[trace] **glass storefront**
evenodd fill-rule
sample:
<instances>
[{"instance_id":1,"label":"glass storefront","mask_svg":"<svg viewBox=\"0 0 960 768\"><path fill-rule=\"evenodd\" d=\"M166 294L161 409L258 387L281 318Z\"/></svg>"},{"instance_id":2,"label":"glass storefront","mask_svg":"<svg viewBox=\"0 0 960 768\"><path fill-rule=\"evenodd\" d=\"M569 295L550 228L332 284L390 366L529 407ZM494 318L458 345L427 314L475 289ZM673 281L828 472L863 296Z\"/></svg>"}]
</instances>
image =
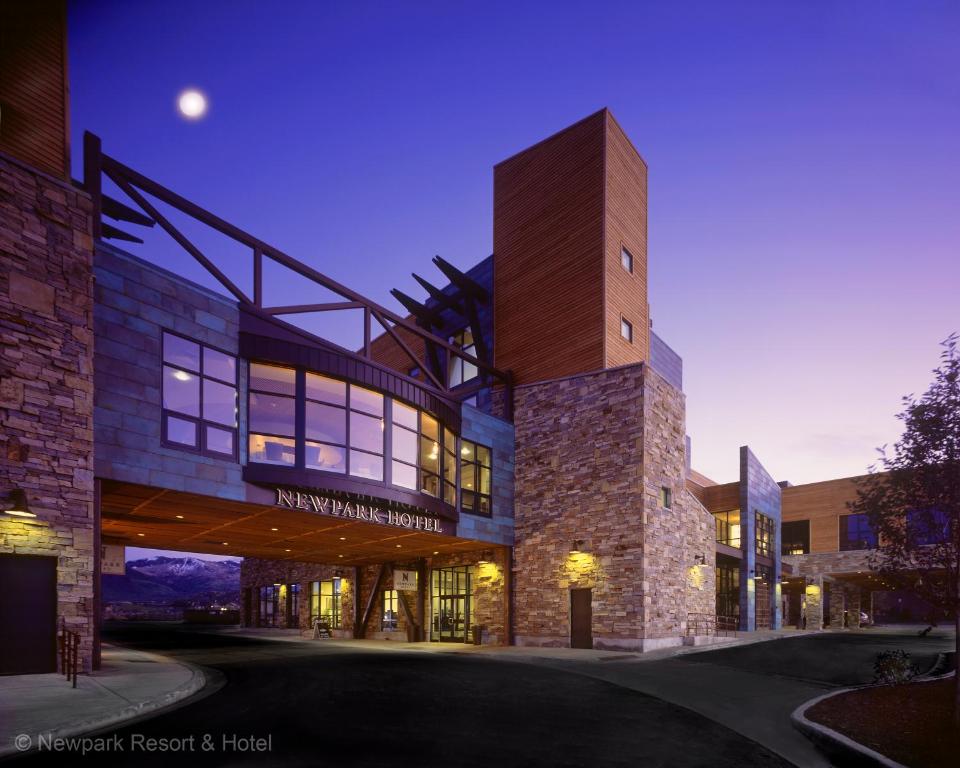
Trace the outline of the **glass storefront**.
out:
<instances>
[{"instance_id":1,"label":"glass storefront","mask_svg":"<svg viewBox=\"0 0 960 768\"><path fill-rule=\"evenodd\" d=\"M473 601L471 587L473 572L473 566L459 566L432 570L431 577L431 641L464 642L469 641Z\"/></svg>"}]
</instances>

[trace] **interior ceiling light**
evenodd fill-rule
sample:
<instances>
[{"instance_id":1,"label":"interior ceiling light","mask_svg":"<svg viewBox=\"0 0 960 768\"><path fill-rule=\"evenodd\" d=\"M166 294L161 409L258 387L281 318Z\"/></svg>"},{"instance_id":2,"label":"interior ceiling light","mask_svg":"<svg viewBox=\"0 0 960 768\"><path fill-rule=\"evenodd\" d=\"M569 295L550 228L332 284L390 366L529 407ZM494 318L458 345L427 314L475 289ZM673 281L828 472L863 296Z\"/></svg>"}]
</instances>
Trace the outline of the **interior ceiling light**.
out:
<instances>
[{"instance_id":1,"label":"interior ceiling light","mask_svg":"<svg viewBox=\"0 0 960 768\"><path fill-rule=\"evenodd\" d=\"M190 381L191 375L183 371L178 370L173 373L174 378L184 382Z\"/></svg>"}]
</instances>

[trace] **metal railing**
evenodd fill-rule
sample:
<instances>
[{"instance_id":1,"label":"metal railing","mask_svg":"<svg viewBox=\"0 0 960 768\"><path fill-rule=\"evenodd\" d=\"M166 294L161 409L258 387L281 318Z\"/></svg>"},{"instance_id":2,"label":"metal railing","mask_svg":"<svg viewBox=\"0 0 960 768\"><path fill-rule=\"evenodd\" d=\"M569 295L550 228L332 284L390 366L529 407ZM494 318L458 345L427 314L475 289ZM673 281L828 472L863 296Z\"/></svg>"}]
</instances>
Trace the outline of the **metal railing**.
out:
<instances>
[{"instance_id":1,"label":"metal railing","mask_svg":"<svg viewBox=\"0 0 960 768\"><path fill-rule=\"evenodd\" d=\"M688 613L686 635L694 636L736 637L738 628L737 617L717 615L713 613Z\"/></svg>"},{"instance_id":2,"label":"metal railing","mask_svg":"<svg viewBox=\"0 0 960 768\"><path fill-rule=\"evenodd\" d=\"M66 676L67 682L72 682L72 687L77 688L77 677L79 662L79 650L81 639L80 634L67 628L65 619L61 618L58 636L58 645L60 664L60 673Z\"/></svg>"}]
</instances>

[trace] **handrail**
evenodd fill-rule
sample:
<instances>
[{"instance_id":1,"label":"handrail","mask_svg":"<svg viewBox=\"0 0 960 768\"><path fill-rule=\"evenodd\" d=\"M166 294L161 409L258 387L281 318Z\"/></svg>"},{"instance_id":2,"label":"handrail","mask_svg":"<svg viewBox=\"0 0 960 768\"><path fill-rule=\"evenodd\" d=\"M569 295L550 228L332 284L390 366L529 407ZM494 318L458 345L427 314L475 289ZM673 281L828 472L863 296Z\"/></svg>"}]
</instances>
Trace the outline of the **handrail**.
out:
<instances>
[{"instance_id":1,"label":"handrail","mask_svg":"<svg viewBox=\"0 0 960 768\"><path fill-rule=\"evenodd\" d=\"M81 641L80 633L67 629L65 617L60 618L60 629L58 635L58 645L60 661L60 673L65 675L67 682L72 682L72 687L76 689L79 660L79 649Z\"/></svg>"},{"instance_id":2,"label":"handrail","mask_svg":"<svg viewBox=\"0 0 960 768\"><path fill-rule=\"evenodd\" d=\"M427 358L430 349L439 349L474 366L484 374L491 376L507 388L508 402L512 401L512 376L428 330L297 260L104 153L99 137L87 132L84 136L84 187L91 196L94 207L94 235L97 240L102 236L101 213L105 202L111 201L102 194L102 179L104 175L115 183L148 218L151 226L156 223L228 290L246 310L270 317L283 314L350 309L364 309L364 348L357 356L371 360L371 324L375 320L411 361L428 376L427 386L459 401L471 395L449 385L431 373ZM253 298L249 297L219 269L146 198L147 194L252 250ZM327 302L315 304L267 307L263 306L263 273L262 260L268 258L342 298L343 302ZM424 351L421 357L396 334L400 328L423 342ZM114 212L128 210L137 216L141 214L122 205L111 208ZM124 219L140 225L143 219L125 215Z\"/></svg>"},{"instance_id":3,"label":"handrail","mask_svg":"<svg viewBox=\"0 0 960 768\"><path fill-rule=\"evenodd\" d=\"M705 636L728 637L736 637L738 626L737 617L717 615L713 613L692 612L688 614L686 632L687 636Z\"/></svg>"}]
</instances>

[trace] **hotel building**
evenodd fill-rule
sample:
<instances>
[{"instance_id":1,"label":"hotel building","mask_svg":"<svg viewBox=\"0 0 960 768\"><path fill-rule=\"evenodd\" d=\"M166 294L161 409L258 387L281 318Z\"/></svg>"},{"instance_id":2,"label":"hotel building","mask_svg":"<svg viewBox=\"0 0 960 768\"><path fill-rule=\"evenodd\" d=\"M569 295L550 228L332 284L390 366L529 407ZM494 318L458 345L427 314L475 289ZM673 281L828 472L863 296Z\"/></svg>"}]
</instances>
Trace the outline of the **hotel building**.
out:
<instances>
[{"instance_id":1,"label":"hotel building","mask_svg":"<svg viewBox=\"0 0 960 768\"><path fill-rule=\"evenodd\" d=\"M322 636L607 648L640 651L674 645L723 625L750 631L805 617L807 627L840 622L874 586L862 577L863 552L852 554L835 537L859 524L840 516L851 489L847 481L796 487L774 481L748 447L740 448L740 480L718 485L691 469L681 358L653 331L647 292L647 165L609 110L601 110L494 166L493 253L463 272L442 259L413 266L425 294L419 299L395 291L399 313L326 276L321 265L298 260L127 166L90 133L84 138L82 180L71 178L63 4L39 3L0 10L19 43L4 47L0 61L0 480L0 673L50 671L59 623L80 634L83 668L99 664L100 576L131 546L242 556L242 618L248 626L293 627ZM136 254L142 233L153 228L205 266L220 288L212 291ZM245 281L235 283L163 210L217 233L247 261ZM315 283L321 302L295 305L276 303L266 273ZM363 338L356 348L341 346L323 334L324 319L345 312L357 315Z\"/></svg>"}]
</instances>

